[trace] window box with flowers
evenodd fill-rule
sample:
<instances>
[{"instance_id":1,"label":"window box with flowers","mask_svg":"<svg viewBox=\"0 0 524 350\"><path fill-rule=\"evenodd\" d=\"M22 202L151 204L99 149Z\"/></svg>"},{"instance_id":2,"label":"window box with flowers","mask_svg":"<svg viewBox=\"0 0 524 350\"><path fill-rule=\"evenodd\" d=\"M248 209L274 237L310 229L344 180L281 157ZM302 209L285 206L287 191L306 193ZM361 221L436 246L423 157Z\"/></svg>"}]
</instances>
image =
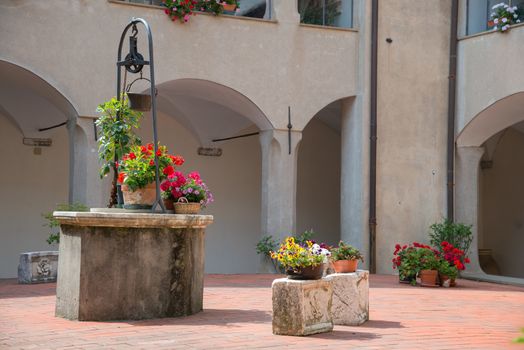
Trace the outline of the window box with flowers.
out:
<instances>
[{"instance_id":1,"label":"window box with flowers","mask_svg":"<svg viewBox=\"0 0 524 350\"><path fill-rule=\"evenodd\" d=\"M490 16L490 21L488 21L488 26L492 27L492 31L499 31L503 33L508 31L511 27L511 25L521 23L520 14L520 9L516 6L511 6L507 4L503 3L499 3L492 7L492 12Z\"/></svg>"},{"instance_id":2,"label":"window box with flowers","mask_svg":"<svg viewBox=\"0 0 524 350\"><path fill-rule=\"evenodd\" d=\"M196 11L211 13L217 15L219 15L225 12L234 12L238 7L238 0L164 0L163 5L165 8L164 12L174 21L178 20L182 23L188 22L192 16L196 15Z\"/></svg>"},{"instance_id":3,"label":"window box with flowers","mask_svg":"<svg viewBox=\"0 0 524 350\"><path fill-rule=\"evenodd\" d=\"M116 164L118 171L118 181L122 186L122 190L124 198L124 209L150 209L156 200L156 172L154 148L153 144L150 143L145 146L135 145L131 147L130 152L123 155L121 162ZM159 146L157 152L159 167L159 174L160 180L166 179L170 175L175 174L175 166L182 165L184 161L182 157L170 155L165 146Z\"/></svg>"},{"instance_id":4,"label":"window box with flowers","mask_svg":"<svg viewBox=\"0 0 524 350\"><path fill-rule=\"evenodd\" d=\"M303 243L297 243L294 237L286 237L284 241L280 246L279 250L275 252L271 252L271 257L276 260L285 268L288 279L314 280L322 278L328 259L331 255L330 251L323 247L327 246L317 244L310 240L308 240Z\"/></svg>"}]
</instances>

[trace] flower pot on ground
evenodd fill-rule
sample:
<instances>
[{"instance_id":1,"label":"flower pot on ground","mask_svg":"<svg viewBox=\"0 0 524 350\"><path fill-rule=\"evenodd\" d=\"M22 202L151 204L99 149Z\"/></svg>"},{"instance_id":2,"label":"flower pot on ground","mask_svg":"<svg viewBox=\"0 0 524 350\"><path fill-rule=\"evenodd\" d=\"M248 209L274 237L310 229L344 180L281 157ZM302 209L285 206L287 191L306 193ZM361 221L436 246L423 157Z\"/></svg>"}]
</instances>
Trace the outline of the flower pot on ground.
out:
<instances>
[{"instance_id":1,"label":"flower pot on ground","mask_svg":"<svg viewBox=\"0 0 524 350\"><path fill-rule=\"evenodd\" d=\"M165 201L172 201L174 208L175 214L197 214L200 210L202 208L206 206L214 200L212 193L201 178L199 172L192 172L185 176L182 172L176 171L166 177L168 178L161 183L162 197Z\"/></svg>"},{"instance_id":2,"label":"flower pot on ground","mask_svg":"<svg viewBox=\"0 0 524 350\"><path fill-rule=\"evenodd\" d=\"M399 283L408 283L412 285L416 285L416 277L419 271L418 262L419 264L418 249L412 245L404 245L396 244L394 254L394 258L392 259L393 265L393 269L398 269L399 273Z\"/></svg>"},{"instance_id":3,"label":"flower pot on ground","mask_svg":"<svg viewBox=\"0 0 524 350\"><path fill-rule=\"evenodd\" d=\"M451 287L455 285L455 279L458 275L458 270L456 266L454 265L450 265L446 259L441 259L438 269L439 275L439 282L440 286L447 287Z\"/></svg>"},{"instance_id":4,"label":"flower pot on ground","mask_svg":"<svg viewBox=\"0 0 524 350\"><path fill-rule=\"evenodd\" d=\"M363 261L363 257L357 248L354 247L341 241L340 241L337 247L331 249L331 257L335 271L335 272L340 273L351 273L357 271L358 261L359 260Z\"/></svg>"},{"instance_id":5,"label":"flower pot on ground","mask_svg":"<svg viewBox=\"0 0 524 350\"><path fill-rule=\"evenodd\" d=\"M312 241L308 240L301 244L297 243L294 237L287 237L276 252L271 252L271 257L277 260L286 271L286 273L290 279L317 279L321 278L325 268L324 265L328 262L328 258L331 254L329 250Z\"/></svg>"},{"instance_id":6,"label":"flower pot on ground","mask_svg":"<svg viewBox=\"0 0 524 350\"><path fill-rule=\"evenodd\" d=\"M421 279L421 286L427 287L431 287L438 286L438 270L442 262L438 251L426 245L414 243L415 248L417 248L419 275Z\"/></svg>"},{"instance_id":7,"label":"flower pot on ground","mask_svg":"<svg viewBox=\"0 0 524 350\"><path fill-rule=\"evenodd\" d=\"M423 282L424 286L436 285L436 277L438 274L438 269L441 259L438 251L429 246L415 242L413 244L401 246L397 244L394 254L393 263L393 268L399 268L399 281L410 280L412 285L416 285L416 281L415 277L423 270L434 270L435 273L431 272L430 275L435 275L435 282Z\"/></svg>"},{"instance_id":8,"label":"flower pot on ground","mask_svg":"<svg viewBox=\"0 0 524 350\"><path fill-rule=\"evenodd\" d=\"M122 186L122 190L124 198L124 208L129 209L149 209L154 203L156 199L156 174L155 153L153 144L150 143L145 146L136 145L131 147L130 152L123 155L121 163L116 165L119 171L118 181ZM165 146L158 146L156 154L158 159L159 173L160 181L175 173L175 166L182 165L184 161L182 157L170 155Z\"/></svg>"},{"instance_id":9,"label":"flower pot on ground","mask_svg":"<svg viewBox=\"0 0 524 350\"><path fill-rule=\"evenodd\" d=\"M421 286L426 287L438 287L438 282L437 284L438 278L438 271L436 270L422 270L419 272L419 276L421 280Z\"/></svg>"}]
</instances>

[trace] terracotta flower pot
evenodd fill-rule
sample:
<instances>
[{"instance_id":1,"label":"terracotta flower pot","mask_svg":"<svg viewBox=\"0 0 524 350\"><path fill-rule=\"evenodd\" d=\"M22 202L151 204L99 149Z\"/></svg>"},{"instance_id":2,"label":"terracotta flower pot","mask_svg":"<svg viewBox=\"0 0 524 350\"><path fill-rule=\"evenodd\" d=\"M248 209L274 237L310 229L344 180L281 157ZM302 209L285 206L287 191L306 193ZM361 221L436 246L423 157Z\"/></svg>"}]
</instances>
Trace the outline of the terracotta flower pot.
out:
<instances>
[{"instance_id":1,"label":"terracotta flower pot","mask_svg":"<svg viewBox=\"0 0 524 350\"><path fill-rule=\"evenodd\" d=\"M320 264L316 266L311 266L303 267L295 269L290 268L286 269L286 274L288 279L305 280L316 280L322 278L325 269L324 264Z\"/></svg>"},{"instance_id":2,"label":"terracotta flower pot","mask_svg":"<svg viewBox=\"0 0 524 350\"><path fill-rule=\"evenodd\" d=\"M174 210L174 203L172 199L165 199L164 197L163 201L164 205L167 210Z\"/></svg>"},{"instance_id":3,"label":"terracotta flower pot","mask_svg":"<svg viewBox=\"0 0 524 350\"><path fill-rule=\"evenodd\" d=\"M156 199L156 183L150 183L143 188L139 188L132 192L126 184L122 185L122 191L124 199L124 209L150 209L154 203Z\"/></svg>"},{"instance_id":4,"label":"terracotta flower pot","mask_svg":"<svg viewBox=\"0 0 524 350\"><path fill-rule=\"evenodd\" d=\"M438 287L437 280L438 275L438 271L436 270L421 270L419 274L419 276L421 280L421 286L426 287Z\"/></svg>"},{"instance_id":5,"label":"terracotta flower pot","mask_svg":"<svg viewBox=\"0 0 524 350\"><path fill-rule=\"evenodd\" d=\"M223 6L223 10L226 11L231 12L235 11L236 7L236 4L222 4L224 3L220 4Z\"/></svg>"},{"instance_id":6,"label":"terracotta flower pot","mask_svg":"<svg viewBox=\"0 0 524 350\"><path fill-rule=\"evenodd\" d=\"M340 273L351 273L356 271L358 263L358 260L336 260L338 261L333 261L335 272Z\"/></svg>"},{"instance_id":7,"label":"terracotta flower pot","mask_svg":"<svg viewBox=\"0 0 524 350\"><path fill-rule=\"evenodd\" d=\"M450 287L451 285L451 280L448 275L439 274L439 285L443 287Z\"/></svg>"},{"instance_id":8,"label":"terracotta flower pot","mask_svg":"<svg viewBox=\"0 0 524 350\"><path fill-rule=\"evenodd\" d=\"M403 278L400 277L400 273L399 276L399 283L412 284L412 282L416 280L416 275L412 275L406 276Z\"/></svg>"}]
</instances>

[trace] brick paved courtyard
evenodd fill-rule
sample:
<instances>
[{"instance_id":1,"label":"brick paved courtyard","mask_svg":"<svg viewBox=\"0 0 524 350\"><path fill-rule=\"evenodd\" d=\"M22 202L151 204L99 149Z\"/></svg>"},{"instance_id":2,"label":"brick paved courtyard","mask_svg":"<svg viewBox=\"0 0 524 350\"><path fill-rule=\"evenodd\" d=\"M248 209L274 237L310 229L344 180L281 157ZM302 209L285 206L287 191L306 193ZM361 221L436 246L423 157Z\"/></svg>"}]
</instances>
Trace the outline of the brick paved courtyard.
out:
<instances>
[{"instance_id":1,"label":"brick paved courtyard","mask_svg":"<svg viewBox=\"0 0 524 350\"><path fill-rule=\"evenodd\" d=\"M459 280L459 287L450 289L434 289L399 285L395 276L372 275L370 283L370 321L359 327L336 326L332 333L303 337L273 336L271 328L271 282L276 275L208 275L205 280L204 311L191 317L137 321L99 322L76 322L54 317L55 284L35 285L18 285L15 280L0 280L0 349L235 349L351 349L518 349L524 346L511 343L524 325L524 288Z\"/></svg>"}]
</instances>

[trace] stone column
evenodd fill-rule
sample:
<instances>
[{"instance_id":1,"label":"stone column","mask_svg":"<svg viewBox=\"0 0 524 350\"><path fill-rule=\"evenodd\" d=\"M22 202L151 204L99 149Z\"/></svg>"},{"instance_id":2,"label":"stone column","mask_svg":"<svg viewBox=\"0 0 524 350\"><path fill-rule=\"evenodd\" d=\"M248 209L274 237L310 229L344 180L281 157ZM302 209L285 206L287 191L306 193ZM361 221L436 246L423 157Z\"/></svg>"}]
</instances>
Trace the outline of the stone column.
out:
<instances>
[{"instance_id":1,"label":"stone column","mask_svg":"<svg viewBox=\"0 0 524 350\"><path fill-rule=\"evenodd\" d=\"M456 214L455 212L456 222L461 222L465 224L472 225L473 240L470 249L469 255L471 262L467 267L466 273L483 273L479 263L478 254L478 238L479 216L479 179L480 171L479 164L485 150L483 147L457 147L455 190Z\"/></svg>"},{"instance_id":2,"label":"stone column","mask_svg":"<svg viewBox=\"0 0 524 350\"><path fill-rule=\"evenodd\" d=\"M362 99L356 97L342 100L341 128L341 239L359 249L366 257L362 269L369 269L369 233L368 224L369 202L368 190L369 184L369 163L367 151L368 133L363 123L362 112Z\"/></svg>"},{"instance_id":3,"label":"stone column","mask_svg":"<svg viewBox=\"0 0 524 350\"><path fill-rule=\"evenodd\" d=\"M284 130L267 130L260 132L260 138L262 154L262 196L261 231L262 235L271 235L280 240L284 237L295 233L296 227L296 193L298 146L302 137L302 132L291 132L291 153L289 153L288 135L288 131ZM260 272L272 272L273 270L269 263L261 264Z\"/></svg>"},{"instance_id":4,"label":"stone column","mask_svg":"<svg viewBox=\"0 0 524 350\"><path fill-rule=\"evenodd\" d=\"M74 173L73 176L73 191L72 198L74 202L79 202L90 207L106 207L109 201L110 179L100 179L99 174L100 165L98 161L98 146L95 138L94 123L94 117L88 116L78 117L74 133L74 164L72 168Z\"/></svg>"}]
</instances>

